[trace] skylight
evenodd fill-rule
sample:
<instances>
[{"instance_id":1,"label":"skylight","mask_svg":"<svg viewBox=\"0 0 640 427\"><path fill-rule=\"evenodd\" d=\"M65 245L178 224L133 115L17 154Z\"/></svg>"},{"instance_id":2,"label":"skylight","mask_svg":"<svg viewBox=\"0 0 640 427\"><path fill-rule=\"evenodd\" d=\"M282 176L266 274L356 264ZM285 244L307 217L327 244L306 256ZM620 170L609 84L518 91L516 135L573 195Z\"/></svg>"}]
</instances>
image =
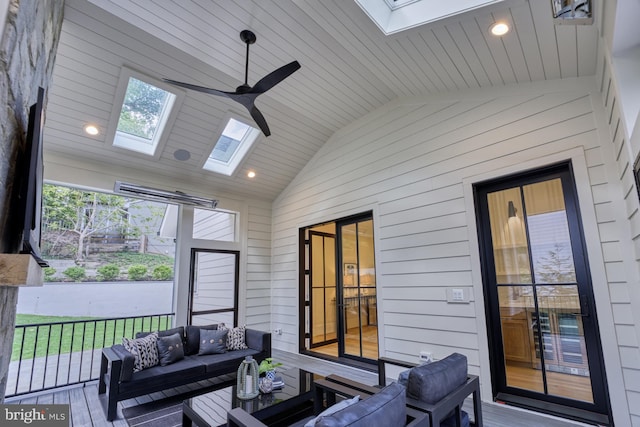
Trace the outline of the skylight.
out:
<instances>
[{"instance_id":1,"label":"skylight","mask_svg":"<svg viewBox=\"0 0 640 427\"><path fill-rule=\"evenodd\" d=\"M475 9L504 1L505 0L459 0L437 1L415 0L355 0L356 2L383 32L386 36L392 34L442 19L467 12Z\"/></svg>"},{"instance_id":2,"label":"skylight","mask_svg":"<svg viewBox=\"0 0 640 427\"><path fill-rule=\"evenodd\" d=\"M118 147L153 156L158 157L160 142L166 138L163 134L163 130L168 128L168 122L175 118L177 107L184 94L165 84L123 67L116 95L114 107L118 105L119 110L112 112L112 118L110 123L109 134L113 139L113 146Z\"/></svg>"},{"instance_id":3,"label":"skylight","mask_svg":"<svg viewBox=\"0 0 640 427\"><path fill-rule=\"evenodd\" d=\"M227 175L232 175L245 156L260 133L259 130L231 117L226 124L210 154L203 165L203 169Z\"/></svg>"},{"instance_id":4,"label":"skylight","mask_svg":"<svg viewBox=\"0 0 640 427\"><path fill-rule=\"evenodd\" d=\"M414 2L420 1L422 0L384 0L388 3L387 4L391 10L394 10Z\"/></svg>"}]
</instances>

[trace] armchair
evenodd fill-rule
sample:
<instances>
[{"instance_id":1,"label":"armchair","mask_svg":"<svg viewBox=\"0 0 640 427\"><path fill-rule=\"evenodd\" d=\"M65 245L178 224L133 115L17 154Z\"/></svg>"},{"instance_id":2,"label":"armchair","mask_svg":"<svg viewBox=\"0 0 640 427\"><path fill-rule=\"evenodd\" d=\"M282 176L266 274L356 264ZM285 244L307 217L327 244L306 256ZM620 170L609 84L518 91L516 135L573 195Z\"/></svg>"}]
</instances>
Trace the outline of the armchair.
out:
<instances>
[{"instance_id":1,"label":"armchair","mask_svg":"<svg viewBox=\"0 0 640 427\"><path fill-rule=\"evenodd\" d=\"M461 409L466 396L473 395L474 426L483 427L479 384L479 380L477 376L467 374L467 360L465 356L454 352L446 358L432 363L417 366L411 363L382 357L378 359L379 386L386 386L386 364L394 365L411 369L398 381L407 387L407 406L423 411L428 413L432 426L454 426L458 427L469 426L468 415Z\"/></svg>"},{"instance_id":2,"label":"armchair","mask_svg":"<svg viewBox=\"0 0 640 427\"><path fill-rule=\"evenodd\" d=\"M430 427L428 415L422 411L411 408L406 405L405 388L397 384L392 384L382 389L358 383L336 376L332 375L324 379L314 381L314 401L315 425L320 426L381 427L398 426L419 427ZM263 423L253 417L241 408L235 408L227 413L228 427L267 427ZM294 427L302 427L314 417L310 417L293 424ZM336 403L337 395L349 400ZM323 402L327 403L328 408L323 411ZM361 400L354 400L354 396L360 396Z\"/></svg>"}]
</instances>

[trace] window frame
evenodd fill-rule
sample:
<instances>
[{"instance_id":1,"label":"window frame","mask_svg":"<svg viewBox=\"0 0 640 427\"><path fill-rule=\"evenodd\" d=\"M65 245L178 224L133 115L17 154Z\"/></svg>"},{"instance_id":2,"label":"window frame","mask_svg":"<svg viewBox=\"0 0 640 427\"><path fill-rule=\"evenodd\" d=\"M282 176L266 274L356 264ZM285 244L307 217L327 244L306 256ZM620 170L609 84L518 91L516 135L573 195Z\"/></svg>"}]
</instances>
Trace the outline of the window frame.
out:
<instances>
[{"instance_id":1,"label":"window frame","mask_svg":"<svg viewBox=\"0 0 640 427\"><path fill-rule=\"evenodd\" d=\"M252 151L257 145L263 134L255 125L253 121L243 116L232 111L228 111L223 120L221 120L217 130L213 135L211 143L208 147L204 158L200 163L200 168L204 171L229 176L233 176L237 173ZM231 119L233 119L250 127L249 136L245 137L227 164L222 162L210 159L212 152L219 141L227 125Z\"/></svg>"},{"instance_id":2,"label":"window frame","mask_svg":"<svg viewBox=\"0 0 640 427\"><path fill-rule=\"evenodd\" d=\"M115 93L111 115L105 138L115 149L124 150L128 153L159 159L169 137L170 130L173 126L185 97L186 92L162 81L126 67L122 67ZM118 126L121 112L129 82L133 78L168 92L173 95L173 100L166 105L162 114L161 120L156 129L152 145L141 141L145 139L134 135L119 135Z\"/></svg>"}]
</instances>

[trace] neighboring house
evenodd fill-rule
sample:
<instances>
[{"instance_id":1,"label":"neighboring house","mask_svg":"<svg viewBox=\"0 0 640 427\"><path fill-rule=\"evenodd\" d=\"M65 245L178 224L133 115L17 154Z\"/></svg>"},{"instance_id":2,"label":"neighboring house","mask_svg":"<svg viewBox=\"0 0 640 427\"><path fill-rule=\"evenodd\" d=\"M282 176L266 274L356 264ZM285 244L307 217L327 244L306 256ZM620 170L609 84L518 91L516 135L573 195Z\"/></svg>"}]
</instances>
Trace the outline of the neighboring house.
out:
<instances>
[{"instance_id":1,"label":"neighboring house","mask_svg":"<svg viewBox=\"0 0 640 427\"><path fill-rule=\"evenodd\" d=\"M143 236L142 241L145 246L143 251L146 253L161 254L175 257L175 247L174 238L161 236L160 232L161 226L165 218L165 213L169 207L167 204L143 200L138 201L132 200L128 208L129 215L128 220L130 225L141 230Z\"/></svg>"},{"instance_id":2,"label":"neighboring house","mask_svg":"<svg viewBox=\"0 0 640 427\"><path fill-rule=\"evenodd\" d=\"M191 93L182 102L180 120L163 152L147 157L111 147L111 139L83 140L106 157L102 162L82 152L75 155L54 115L47 123L46 179L110 190L118 178L219 199L218 209L237 213L236 233L231 241L194 238L194 208L186 205L179 211L175 307L178 324L187 323L192 249L238 253L238 321L254 328L282 332L273 336L274 349L314 354L307 335L306 299L315 298L305 284L316 283L308 264L317 262L309 248L312 235L343 242L336 262L325 262L322 272L346 286L358 264L376 292L375 319L373 353L413 361L424 351L440 359L455 351L468 356L470 373L480 375L483 401L505 400L560 415L623 426L640 425L640 347L639 202L633 169L640 150L638 25L627 21L638 10L633 1L594 1L597 27L555 28L550 17L544 28L536 27L541 0L513 2L447 29L410 30L425 42L424 49L415 48L416 39L397 35L385 39L352 2L327 2L339 11L326 12L322 2L292 2L288 11L274 3L250 2L266 33L298 30L304 46L274 59L262 59L261 76L291 56L304 55L313 71L290 78L300 91L293 94L285 86L278 100L264 99L270 122L283 133L260 141L235 175L212 177L200 169L204 160L191 160L180 149L207 157L212 131L204 132L212 114L231 115L222 101ZM173 74L207 85L229 86L234 66L218 62L215 76L207 74L211 39L201 43L200 34L172 33L166 8L156 15L135 1L131 8L69 0L66 28L51 99L61 101L74 87L65 78L78 53L87 50L84 40L100 32L111 71L93 70L101 88L87 90L99 98L111 93L123 64L134 65L160 78ZM573 269L568 274L565 250L546 256L562 266L562 271L543 271L552 284L533 284L528 254L536 249L534 229L529 226L523 245L508 246L504 230L511 218L539 217L552 211L566 217L555 237L573 248ZM512 15L521 30L519 38L481 42L458 32L470 24L479 35L492 16ZM216 12L239 26L249 25L250 10L228 10L216 2ZM554 374L571 375L587 393L578 397L565 394ZM522 386L509 381L517 367L540 373L539 383ZM574 296L564 307L552 306L547 296L555 286ZM362 45L343 45L333 37L348 38L352 31L369 37ZM411 80L425 81L424 75L439 75L432 84L440 89L417 91ZM326 302L334 300L341 287L324 281L321 291ZM198 18L197 10L170 9L182 23ZM621 29L629 31L630 45L620 51L613 42ZM334 66L347 78L357 69L362 80L334 83ZM267 50L279 51L290 39L273 36ZM347 250L367 247L369 257L348 259ZM326 101L347 91L355 104ZM385 75L399 63L412 65L394 72L398 83ZM131 51L117 50L128 31ZM258 169L257 181L247 181L246 169ZM344 353L337 360L375 358ZM108 128L109 113L101 109L100 124ZM300 147L311 147L317 137L321 142L304 156ZM309 104L296 104L296 95L304 93ZM136 64L136 47L146 53ZM333 58L325 75L323 58ZM575 295L569 281L578 276ZM141 18L139 28L126 21ZM325 340L344 343L345 336ZM219 34L223 46L232 40ZM535 64L527 54L537 50ZM376 69L377 53L384 66ZM473 71L485 69L480 79ZM358 85L359 96L349 91ZM243 62L239 53L232 62Z\"/></svg>"}]
</instances>

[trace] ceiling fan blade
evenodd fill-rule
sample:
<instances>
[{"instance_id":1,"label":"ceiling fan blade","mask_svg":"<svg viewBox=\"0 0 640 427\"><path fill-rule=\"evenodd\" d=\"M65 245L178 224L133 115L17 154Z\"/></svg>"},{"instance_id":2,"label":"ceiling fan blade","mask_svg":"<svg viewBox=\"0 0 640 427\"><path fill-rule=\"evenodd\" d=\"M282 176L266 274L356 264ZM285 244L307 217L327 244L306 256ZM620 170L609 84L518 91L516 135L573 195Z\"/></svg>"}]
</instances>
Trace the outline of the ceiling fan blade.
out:
<instances>
[{"instance_id":1,"label":"ceiling fan blade","mask_svg":"<svg viewBox=\"0 0 640 427\"><path fill-rule=\"evenodd\" d=\"M214 89L191 84L189 83L181 82L165 78L164 81L170 84L188 89L210 94L216 95L220 96L231 97L237 93L233 92L227 92Z\"/></svg>"},{"instance_id":2,"label":"ceiling fan blade","mask_svg":"<svg viewBox=\"0 0 640 427\"><path fill-rule=\"evenodd\" d=\"M277 69L264 77L255 84L252 88L250 92L253 93L263 93L270 89L282 81L300 68L301 66L298 61L294 61Z\"/></svg>"},{"instance_id":3,"label":"ceiling fan blade","mask_svg":"<svg viewBox=\"0 0 640 427\"><path fill-rule=\"evenodd\" d=\"M270 136L271 133L268 125L264 117L254 104L249 110L250 113L252 117L256 123L262 131L266 137Z\"/></svg>"}]
</instances>

